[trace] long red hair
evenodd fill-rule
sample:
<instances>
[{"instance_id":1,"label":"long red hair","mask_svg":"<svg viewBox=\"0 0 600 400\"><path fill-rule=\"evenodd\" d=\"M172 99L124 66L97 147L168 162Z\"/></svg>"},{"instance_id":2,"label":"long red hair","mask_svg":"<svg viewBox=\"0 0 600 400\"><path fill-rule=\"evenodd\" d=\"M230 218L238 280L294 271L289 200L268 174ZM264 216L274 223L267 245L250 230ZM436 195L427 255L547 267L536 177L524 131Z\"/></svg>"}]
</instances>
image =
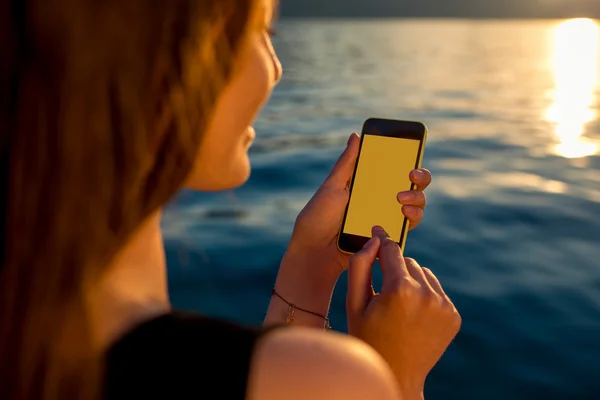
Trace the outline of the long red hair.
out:
<instances>
[{"instance_id":1,"label":"long red hair","mask_svg":"<svg viewBox=\"0 0 600 400\"><path fill-rule=\"evenodd\" d=\"M176 193L190 171L217 98L236 67L236 57L250 29L260 20L260 0L0 0L0 129L0 399L88 399L101 397L102 350L94 343L86 295L110 264L112 259L138 226Z\"/></svg>"}]
</instances>

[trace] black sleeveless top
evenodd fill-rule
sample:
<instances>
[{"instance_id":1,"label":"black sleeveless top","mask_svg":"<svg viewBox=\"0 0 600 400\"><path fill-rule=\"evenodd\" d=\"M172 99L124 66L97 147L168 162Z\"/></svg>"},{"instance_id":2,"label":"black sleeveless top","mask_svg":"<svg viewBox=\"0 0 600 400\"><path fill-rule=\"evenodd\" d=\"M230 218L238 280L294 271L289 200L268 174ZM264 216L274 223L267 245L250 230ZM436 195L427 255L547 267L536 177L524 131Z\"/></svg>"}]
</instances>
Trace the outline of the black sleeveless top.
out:
<instances>
[{"instance_id":1,"label":"black sleeveless top","mask_svg":"<svg viewBox=\"0 0 600 400\"><path fill-rule=\"evenodd\" d=\"M238 400L245 399L253 350L258 340L265 332L195 315L177 312L168 314L146 322L129 333L113 346L107 354L106 365L105 399L109 400L120 399L210 399L214 398Z\"/></svg>"}]
</instances>

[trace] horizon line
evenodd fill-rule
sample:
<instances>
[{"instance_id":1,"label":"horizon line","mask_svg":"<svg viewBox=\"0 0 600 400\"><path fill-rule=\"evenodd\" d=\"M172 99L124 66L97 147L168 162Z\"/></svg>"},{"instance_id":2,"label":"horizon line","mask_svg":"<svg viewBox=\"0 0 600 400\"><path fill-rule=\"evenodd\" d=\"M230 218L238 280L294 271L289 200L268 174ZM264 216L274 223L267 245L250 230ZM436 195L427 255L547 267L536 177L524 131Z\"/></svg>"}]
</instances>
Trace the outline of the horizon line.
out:
<instances>
[{"instance_id":1,"label":"horizon line","mask_svg":"<svg viewBox=\"0 0 600 400\"><path fill-rule=\"evenodd\" d=\"M303 19L310 19L333 20L340 19L353 20L376 19L380 20L385 19L391 20L404 19L443 20L519 20L523 21L548 20L560 20L583 19L587 19L600 22L600 16L561 16L545 17L523 16L439 16L408 15L388 16L347 16L339 15L335 16L313 15L282 15L278 17L280 20Z\"/></svg>"}]
</instances>

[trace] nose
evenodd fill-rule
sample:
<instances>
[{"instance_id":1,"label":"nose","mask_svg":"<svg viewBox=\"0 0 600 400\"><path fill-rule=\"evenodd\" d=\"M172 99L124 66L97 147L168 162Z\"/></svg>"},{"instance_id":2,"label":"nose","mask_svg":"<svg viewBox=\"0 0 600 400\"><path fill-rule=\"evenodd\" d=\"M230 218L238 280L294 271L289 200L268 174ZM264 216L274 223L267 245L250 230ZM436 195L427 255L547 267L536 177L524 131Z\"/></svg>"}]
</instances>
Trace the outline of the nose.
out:
<instances>
[{"instance_id":1,"label":"nose","mask_svg":"<svg viewBox=\"0 0 600 400\"><path fill-rule=\"evenodd\" d=\"M278 83L282 78L283 73L283 69L280 61L274 51L272 55L273 59L275 75L275 82Z\"/></svg>"}]
</instances>

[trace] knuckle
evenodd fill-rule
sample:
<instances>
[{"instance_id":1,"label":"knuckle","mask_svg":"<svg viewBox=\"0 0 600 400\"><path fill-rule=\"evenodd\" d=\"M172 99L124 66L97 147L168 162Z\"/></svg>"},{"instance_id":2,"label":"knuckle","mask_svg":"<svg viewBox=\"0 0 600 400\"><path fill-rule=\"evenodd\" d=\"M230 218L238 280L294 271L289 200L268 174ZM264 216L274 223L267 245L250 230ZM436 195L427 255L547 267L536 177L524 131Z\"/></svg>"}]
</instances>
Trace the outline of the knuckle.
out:
<instances>
[{"instance_id":1,"label":"knuckle","mask_svg":"<svg viewBox=\"0 0 600 400\"><path fill-rule=\"evenodd\" d=\"M447 299L443 299L442 310L448 315L453 316L456 311L456 309L451 301L448 300L450 299L445 298Z\"/></svg>"},{"instance_id":2,"label":"knuckle","mask_svg":"<svg viewBox=\"0 0 600 400\"><path fill-rule=\"evenodd\" d=\"M426 276L431 280L437 284L441 287L442 286L438 279L431 269L424 267L423 270Z\"/></svg>"},{"instance_id":3,"label":"knuckle","mask_svg":"<svg viewBox=\"0 0 600 400\"><path fill-rule=\"evenodd\" d=\"M405 263L409 266L411 266L421 268L420 266L415 259L408 257L405 258Z\"/></svg>"},{"instance_id":4,"label":"knuckle","mask_svg":"<svg viewBox=\"0 0 600 400\"><path fill-rule=\"evenodd\" d=\"M295 220L295 227L296 229L301 228L307 223L306 218L307 220L307 209L305 208L300 211Z\"/></svg>"},{"instance_id":5,"label":"knuckle","mask_svg":"<svg viewBox=\"0 0 600 400\"><path fill-rule=\"evenodd\" d=\"M424 293L423 298L424 296L424 302L427 307L431 309L439 309L443 307L443 300L438 294L431 290L425 290Z\"/></svg>"},{"instance_id":6,"label":"knuckle","mask_svg":"<svg viewBox=\"0 0 600 400\"><path fill-rule=\"evenodd\" d=\"M386 237L381 239L381 246L384 247L389 247L391 248L393 246L398 247L397 243L393 241L390 237Z\"/></svg>"},{"instance_id":7,"label":"knuckle","mask_svg":"<svg viewBox=\"0 0 600 400\"><path fill-rule=\"evenodd\" d=\"M452 327L458 330L462 324L462 318L460 314L452 302L448 299L442 303L444 303L444 313L448 318Z\"/></svg>"},{"instance_id":8,"label":"knuckle","mask_svg":"<svg viewBox=\"0 0 600 400\"><path fill-rule=\"evenodd\" d=\"M394 284L397 294L401 297L406 298L411 298L418 294L418 292L420 289L412 278L406 277L402 277L397 280Z\"/></svg>"},{"instance_id":9,"label":"knuckle","mask_svg":"<svg viewBox=\"0 0 600 400\"><path fill-rule=\"evenodd\" d=\"M393 257L399 257L400 255L400 249L399 245L390 238L388 237L386 238L382 238L380 242L380 251L385 252L388 256Z\"/></svg>"},{"instance_id":10,"label":"knuckle","mask_svg":"<svg viewBox=\"0 0 600 400\"><path fill-rule=\"evenodd\" d=\"M417 290L418 286L416 282L412 277L408 276L404 276L398 279L399 283L399 284L404 288L412 290Z\"/></svg>"},{"instance_id":11,"label":"knuckle","mask_svg":"<svg viewBox=\"0 0 600 400\"><path fill-rule=\"evenodd\" d=\"M350 257L349 264L351 266L359 265L360 264L364 264L368 262L369 256L361 251L362 252L356 253Z\"/></svg>"},{"instance_id":12,"label":"knuckle","mask_svg":"<svg viewBox=\"0 0 600 400\"><path fill-rule=\"evenodd\" d=\"M404 278L400 278L402 277L391 280L389 286L393 291L396 294L401 292L402 291L405 284L403 281L404 281Z\"/></svg>"},{"instance_id":13,"label":"knuckle","mask_svg":"<svg viewBox=\"0 0 600 400\"><path fill-rule=\"evenodd\" d=\"M349 261L349 265L352 266L359 264L361 262L362 256L360 253L357 253L352 256L351 256Z\"/></svg>"},{"instance_id":14,"label":"knuckle","mask_svg":"<svg viewBox=\"0 0 600 400\"><path fill-rule=\"evenodd\" d=\"M452 323L452 327L457 331L459 331L462 325L462 318L458 311L455 309L454 308Z\"/></svg>"},{"instance_id":15,"label":"knuckle","mask_svg":"<svg viewBox=\"0 0 600 400\"><path fill-rule=\"evenodd\" d=\"M349 264L350 266L354 266L360 263L362 258L360 253L355 253L357 254L352 255L349 260Z\"/></svg>"}]
</instances>

